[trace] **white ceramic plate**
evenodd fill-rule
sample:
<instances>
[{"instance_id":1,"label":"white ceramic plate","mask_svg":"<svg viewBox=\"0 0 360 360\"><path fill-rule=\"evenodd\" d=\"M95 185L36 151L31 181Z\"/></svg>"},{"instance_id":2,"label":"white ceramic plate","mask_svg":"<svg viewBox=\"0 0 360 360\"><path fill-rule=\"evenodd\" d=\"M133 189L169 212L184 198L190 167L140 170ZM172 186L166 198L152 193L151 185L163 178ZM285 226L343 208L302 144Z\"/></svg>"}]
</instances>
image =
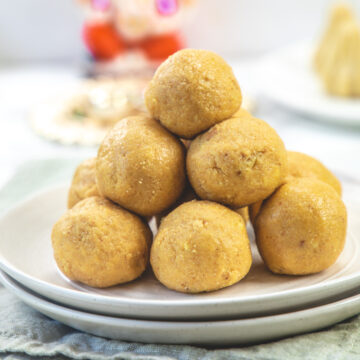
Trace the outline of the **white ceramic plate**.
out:
<instances>
[{"instance_id":1,"label":"white ceramic plate","mask_svg":"<svg viewBox=\"0 0 360 360\"><path fill-rule=\"evenodd\" d=\"M93 314L71 309L48 301L23 287L4 273L0 272L0 282L11 292L27 304L44 314L76 329L104 337L128 341L134 341L148 343L195 344L217 346L222 345L248 344L248 343L269 341L274 339L321 329L355 315L360 312L360 295L353 295L345 299L321 306L286 314L238 320L195 322L178 322L134 320Z\"/></svg>"},{"instance_id":2,"label":"white ceramic plate","mask_svg":"<svg viewBox=\"0 0 360 360\"><path fill-rule=\"evenodd\" d=\"M360 126L360 99L353 99L331 96L326 93L323 88L319 78L312 68L312 59L314 51L314 46L309 43L302 43L289 47L268 56L261 61L257 69L257 77L259 80L258 91L275 101L298 112L323 120L334 122L340 124L355 125Z\"/></svg>"},{"instance_id":3,"label":"white ceramic plate","mask_svg":"<svg viewBox=\"0 0 360 360\"><path fill-rule=\"evenodd\" d=\"M228 288L215 292L195 295L178 293L167 289L156 280L150 270L139 279L130 283L106 289L95 289L68 280L59 273L53 258L50 236L52 226L65 210L67 191L67 186L59 186L39 193L8 212L0 221L0 268L24 285L37 293L62 304L83 310L132 318L163 319L219 319L247 317L278 313L311 305L327 300L360 285L360 246L358 237L360 226L359 220L360 208L353 208L348 201L349 217L349 230L345 248L338 260L331 268L319 274L301 277L277 276L266 270L255 247L253 246L254 265L244 280ZM351 191L344 187L344 196L348 198L355 197L353 187Z\"/></svg>"}]
</instances>

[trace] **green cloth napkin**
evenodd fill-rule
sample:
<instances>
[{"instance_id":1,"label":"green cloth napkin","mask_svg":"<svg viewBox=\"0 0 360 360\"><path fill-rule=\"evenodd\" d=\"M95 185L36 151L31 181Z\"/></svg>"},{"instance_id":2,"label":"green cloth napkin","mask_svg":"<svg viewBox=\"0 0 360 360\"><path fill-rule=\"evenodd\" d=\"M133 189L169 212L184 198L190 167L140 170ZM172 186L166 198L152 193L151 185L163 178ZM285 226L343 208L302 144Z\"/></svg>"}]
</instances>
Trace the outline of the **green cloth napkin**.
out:
<instances>
[{"instance_id":1,"label":"green cloth napkin","mask_svg":"<svg viewBox=\"0 0 360 360\"><path fill-rule=\"evenodd\" d=\"M132 343L105 339L77 331L45 316L29 307L2 288L0 292L0 359L13 360L41 359L48 360L77 359L106 360L110 359L139 360L226 360L243 360L247 359L262 360L305 360L360 359L360 315L351 319L322 331L260 345L227 349L209 349L187 346ZM19 168L12 180L0 190L0 212L4 211L33 192L56 183L70 182L73 171L81 159L51 159L30 162Z\"/></svg>"}]
</instances>

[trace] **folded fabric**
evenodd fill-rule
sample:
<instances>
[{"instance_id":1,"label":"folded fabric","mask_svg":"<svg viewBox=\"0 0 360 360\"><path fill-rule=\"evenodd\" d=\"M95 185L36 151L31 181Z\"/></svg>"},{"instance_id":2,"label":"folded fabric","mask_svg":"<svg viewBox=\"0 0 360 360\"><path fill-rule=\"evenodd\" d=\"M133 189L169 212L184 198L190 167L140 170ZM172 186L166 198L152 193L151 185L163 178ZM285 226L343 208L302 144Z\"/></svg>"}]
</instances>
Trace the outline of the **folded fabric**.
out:
<instances>
[{"instance_id":1,"label":"folded fabric","mask_svg":"<svg viewBox=\"0 0 360 360\"><path fill-rule=\"evenodd\" d=\"M327 359L359 359L360 351L360 316L324 331L266 344L240 348L210 350L201 348L177 345L166 345L131 343L105 339L77 331L45 316L27 306L2 289L0 293L0 352L7 354L11 353L28 355L42 359L56 356L56 360L70 358L75 359L106 360L110 359L143 360L210 360L220 359L235 360L242 360L249 359L260 360L276 359L280 360Z\"/></svg>"}]
</instances>

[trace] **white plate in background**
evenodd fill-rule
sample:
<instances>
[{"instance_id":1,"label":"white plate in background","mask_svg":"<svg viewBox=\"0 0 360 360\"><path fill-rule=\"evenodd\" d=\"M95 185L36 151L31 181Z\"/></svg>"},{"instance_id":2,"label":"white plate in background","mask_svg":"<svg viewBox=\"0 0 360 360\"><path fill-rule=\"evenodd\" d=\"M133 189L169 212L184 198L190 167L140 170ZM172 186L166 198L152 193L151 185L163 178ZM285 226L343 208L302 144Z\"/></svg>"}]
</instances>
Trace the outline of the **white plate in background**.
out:
<instances>
[{"instance_id":1,"label":"white plate in background","mask_svg":"<svg viewBox=\"0 0 360 360\"><path fill-rule=\"evenodd\" d=\"M310 43L299 43L266 56L257 66L257 88L258 92L278 103L295 111L318 119L336 123L340 125L353 125L360 126L360 98L345 98L328 95L323 88L320 79L313 69L312 64L312 59L314 52L314 45Z\"/></svg>"}]
</instances>

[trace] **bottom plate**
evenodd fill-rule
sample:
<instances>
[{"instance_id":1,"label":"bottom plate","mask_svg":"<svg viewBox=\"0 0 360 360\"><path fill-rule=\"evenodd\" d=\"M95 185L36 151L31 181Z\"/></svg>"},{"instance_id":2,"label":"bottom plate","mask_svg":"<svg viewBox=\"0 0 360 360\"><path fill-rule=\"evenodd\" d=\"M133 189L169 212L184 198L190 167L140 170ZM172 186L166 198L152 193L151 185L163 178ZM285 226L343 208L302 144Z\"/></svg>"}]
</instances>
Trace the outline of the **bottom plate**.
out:
<instances>
[{"instance_id":1,"label":"bottom plate","mask_svg":"<svg viewBox=\"0 0 360 360\"><path fill-rule=\"evenodd\" d=\"M215 345L227 345L244 344L267 341L292 335L318 330L353 316L360 312L360 298L359 294L325 305L285 314L250 319L219 321L195 322L174 322L133 320L93 314L71 309L48 301L28 290L4 273L0 271L0 282L11 292L31 307L50 317L76 329L100 336L120 340L150 343Z\"/></svg>"}]
</instances>

